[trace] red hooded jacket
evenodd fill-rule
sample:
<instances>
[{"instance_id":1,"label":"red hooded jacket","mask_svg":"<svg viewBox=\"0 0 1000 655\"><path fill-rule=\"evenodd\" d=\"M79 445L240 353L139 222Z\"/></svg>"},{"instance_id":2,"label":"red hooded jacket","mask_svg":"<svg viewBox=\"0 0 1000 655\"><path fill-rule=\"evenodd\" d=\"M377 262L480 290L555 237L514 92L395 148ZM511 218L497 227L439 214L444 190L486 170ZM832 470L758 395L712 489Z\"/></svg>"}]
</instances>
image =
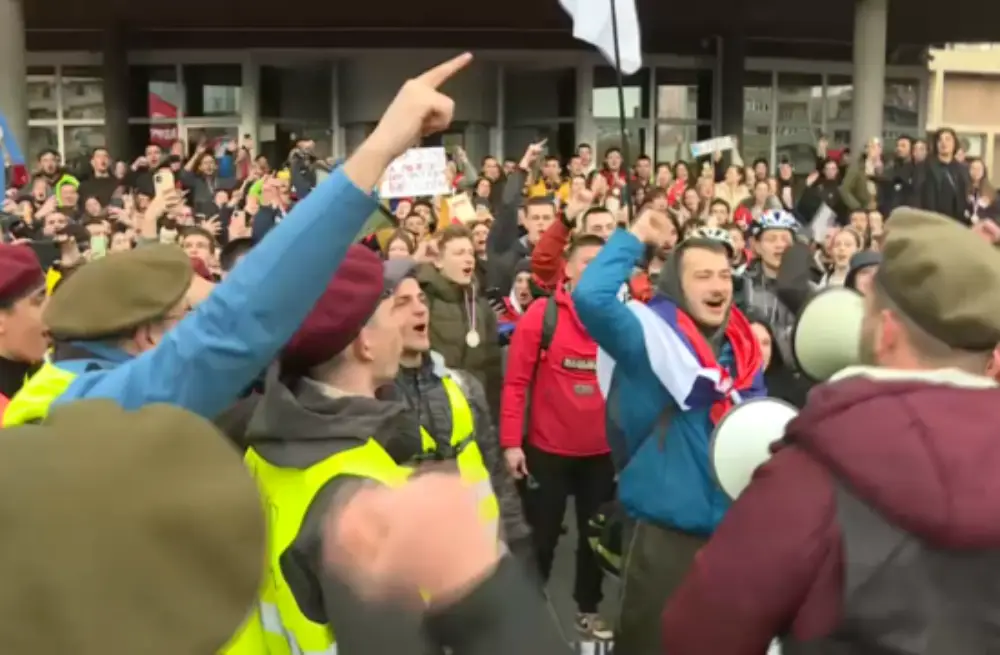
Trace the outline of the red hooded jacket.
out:
<instances>
[{"instance_id":1,"label":"red hooded jacket","mask_svg":"<svg viewBox=\"0 0 1000 655\"><path fill-rule=\"evenodd\" d=\"M531 411L528 429L528 441L539 450L558 455L582 457L610 453L605 432L605 403L599 388L596 373L597 343L587 334L574 309L571 296L562 286L553 295L558 305L558 318L551 345L547 351L539 353L546 301L533 302L520 319L510 345L502 396L500 423L500 443L503 448L522 447L525 409L530 392L530 405L537 411Z\"/></svg>"},{"instance_id":2,"label":"red hooded jacket","mask_svg":"<svg viewBox=\"0 0 1000 655\"><path fill-rule=\"evenodd\" d=\"M786 443L756 472L751 484L729 511L711 540L698 554L687 578L668 603L663 616L664 652L688 655L764 655L773 637L787 633L802 641L824 637L838 627L842 611L843 559L841 534L836 517L834 480L840 480L888 520L937 547L952 549L1000 548L1000 447L996 419L1000 388L964 387L914 377L891 380L857 376L817 387L811 392L807 407L786 429Z\"/></svg>"}]
</instances>

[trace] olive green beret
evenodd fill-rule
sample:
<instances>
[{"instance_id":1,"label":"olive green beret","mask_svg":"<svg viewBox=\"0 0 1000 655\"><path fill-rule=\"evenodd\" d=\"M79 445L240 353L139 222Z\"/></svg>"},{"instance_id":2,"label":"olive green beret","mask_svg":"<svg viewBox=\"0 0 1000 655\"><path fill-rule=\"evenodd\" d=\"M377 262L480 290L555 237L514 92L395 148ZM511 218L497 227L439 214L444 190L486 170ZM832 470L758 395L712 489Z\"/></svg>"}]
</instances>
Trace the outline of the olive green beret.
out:
<instances>
[{"instance_id":1,"label":"olive green beret","mask_svg":"<svg viewBox=\"0 0 1000 655\"><path fill-rule=\"evenodd\" d=\"M93 340L121 333L164 316L179 303L188 289L193 275L191 261L181 249L173 245L153 244L122 253L116 253L85 265L64 281L50 299L43 317L53 337L61 339Z\"/></svg>"},{"instance_id":2,"label":"olive green beret","mask_svg":"<svg viewBox=\"0 0 1000 655\"><path fill-rule=\"evenodd\" d=\"M0 586L0 653L71 653L75 655L217 653L237 631L255 602L265 565L265 518L257 488L238 453L208 421L170 405L153 405L128 413L109 400L85 400L56 407L43 424L0 430L0 520L3 526L0 555L4 584Z\"/></svg>"},{"instance_id":3,"label":"olive green beret","mask_svg":"<svg viewBox=\"0 0 1000 655\"><path fill-rule=\"evenodd\" d=\"M891 301L909 318L929 334L954 348L971 351L990 351L1000 344L1000 253L983 238L953 219L941 214L901 207L891 214L883 249L883 260L875 279Z\"/></svg>"}]
</instances>

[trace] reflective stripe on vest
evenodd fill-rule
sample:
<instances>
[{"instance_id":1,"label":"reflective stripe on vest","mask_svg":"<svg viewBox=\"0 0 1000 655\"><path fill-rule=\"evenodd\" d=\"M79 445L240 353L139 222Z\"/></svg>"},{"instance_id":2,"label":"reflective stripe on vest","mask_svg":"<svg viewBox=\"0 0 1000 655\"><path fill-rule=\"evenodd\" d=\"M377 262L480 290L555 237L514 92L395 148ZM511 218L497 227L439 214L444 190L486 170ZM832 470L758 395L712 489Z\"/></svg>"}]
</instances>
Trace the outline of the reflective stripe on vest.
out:
<instances>
[{"instance_id":1,"label":"reflective stripe on vest","mask_svg":"<svg viewBox=\"0 0 1000 655\"><path fill-rule=\"evenodd\" d=\"M364 445L336 454L305 469L278 467L266 461L251 447L245 455L245 462L258 483L267 512L269 536L268 541L267 568L257 608L265 644L261 652L274 655L334 654L336 650L333 628L329 625L313 622L302 613L291 589L284 577L280 563L281 556L291 547L300 530L308 510L319 491L337 476L349 476L365 478L390 486L402 485L410 473L397 464L375 440L369 439ZM242 646L254 638L248 633L245 640L237 639L228 652L242 654L254 651Z\"/></svg>"},{"instance_id":2,"label":"reflective stripe on vest","mask_svg":"<svg viewBox=\"0 0 1000 655\"><path fill-rule=\"evenodd\" d=\"M45 419L53 402L67 390L77 375L49 362L45 363L12 398L3 414L3 427L10 427L40 421Z\"/></svg>"},{"instance_id":3,"label":"reflective stripe on vest","mask_svg":"<svg viewBox=\"0 0 1000 655\"><path fill-rule=\"evenodd\" d=\"M499 505L480 449L474 438L475 424L473 412L458 383L450 377L446 377L441 380L449 402L452 421L452 429L450 444L457 453L456 462L462 479L474 487L479 501L479 511L481 520L485 523L492 536L499 538ZM433 452L437 450L437 444L431 435L421 427L422 447L425 452Z\"/></svg>"}]
</instances>

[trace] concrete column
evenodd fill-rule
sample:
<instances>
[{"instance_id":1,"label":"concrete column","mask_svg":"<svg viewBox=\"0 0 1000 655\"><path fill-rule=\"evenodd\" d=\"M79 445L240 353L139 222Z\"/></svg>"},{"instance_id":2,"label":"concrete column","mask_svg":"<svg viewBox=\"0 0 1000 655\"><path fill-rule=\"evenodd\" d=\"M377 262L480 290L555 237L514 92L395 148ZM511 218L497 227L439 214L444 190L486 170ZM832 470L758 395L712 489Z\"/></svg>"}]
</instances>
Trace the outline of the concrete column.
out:
<instances>
[{"instance_id":1,"label":"concrete column","mask_svg":"<svg viewBox=\"0 0 1000 655\"><path fill-rule=\"evenodd\" d=\"M854 50L852 139L851 146L853 155L861 153L867 141L874 137L882 138L886 66L888 0L855 0Z\"/></svg>"},{"instance_id":2,"label":"concrete column","mask_svg":"<svg viewBox=\"0 0 1000 655\"><path fill-rule=\"evenodd\" d=\"M584 62L578 64L576 68L576 92L577 96L576 109L576 145L583 143L590 144L594 151L594 156L599 159L601 155L596 152L598 129L593 114L594 67L592 62ZM519 157L521 153L506 153L514 157Z\"/></svg>"},{"instance_id":3,"label":"concrete column","mask_svg":"<svg viewBox=\"0 0 1000 655\"><path fill-rule=\"evenodd\" d=\"M34 154L28 152L28 126L27 81L25 31L22 0L0 0L0 108L17 143L26 158L30 158Z\"/></svg>"},{"instance_id":4,"label":"concrete column","mask_svg":"<svg viewBox=\"0 0 1000 655\"><path fill-rule=\"evenodd\" d=\"M721 125L723 135L730 135L737 136L742 142L744 118L744 81L746 50L746 39L741 35L728 34L720 40L721 50L720 58L721 88Z\"/></svg>"},{"instance_id":5,"label":"concrete column","mask_svg":"<svg viewBox=\"0 0 1000 655\"><path fill-rule=\"evenodd\" d=\"M126 27L122 24L115 24L104 31L102 47L102 73L104 85L105 123L105 141L112 158L131 161L147 144L130 144L128 124L129 112L129 76L126 40Z\"/></svg>"},{"instance_id":6,"label":"concrete column","mask_svg":"<svg viewBox=\"0 0 1000 655\"><path fill-rule=\"evenodd\" d=\"M242 92L241 97L239 139L241 143L244 134L248 134L253 139L255 155L259 153L259 122L260 66L258 61L251 56L247 56L242 63L241 72Z\"/></svg>"}]
</instances>

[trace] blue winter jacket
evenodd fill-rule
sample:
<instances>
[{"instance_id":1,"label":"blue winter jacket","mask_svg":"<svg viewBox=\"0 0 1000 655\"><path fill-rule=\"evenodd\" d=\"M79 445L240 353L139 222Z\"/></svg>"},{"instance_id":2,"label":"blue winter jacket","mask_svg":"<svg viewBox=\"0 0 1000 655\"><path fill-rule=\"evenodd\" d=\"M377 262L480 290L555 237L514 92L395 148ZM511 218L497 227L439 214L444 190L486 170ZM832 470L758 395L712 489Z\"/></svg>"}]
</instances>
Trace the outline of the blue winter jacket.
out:
<instances>
[{"instance_id":1,"label":"blue winter jacket","mask_svg":"<svg viewBox=\"0 0 1000 655\"><path fill-rule=\"evenodd\" d=\"M134 358L104 343L98 346L103 364L100 370L82 371L56 403L86 398L109 398L130 411L151 403L170 403L211 419L228 407L263 371L298 328L323 293L361 227L375 209L375 199L356 187L340 169L320 185L257 245L212 292L208 298L166 334L158 346Z\"/></svg>"},{"instance_id":2,"label":"blue winter jacket","mask_svg":"<svg viewBox=\"0 0 1000 655\"><path fill-rule=\"evenodd\" d=\"M651 368L639 319L617 297L644 252L644 245L631 233L620 229L612 236L596 258L590 262L574 290L573 299L578 316L596 342L616 363L607 400L607 432L610 445L620 467L619 497L628 514L632 517L697 535L710 536L731 503L714 479L709 458L709 441L713 429L708 406L682 411ZM753 388L742 395L747 398L765 395L762 376L758 376ZM718 357L719 363L732 370L732 351L727 343Z\"/></svg>"}]
</instances>

